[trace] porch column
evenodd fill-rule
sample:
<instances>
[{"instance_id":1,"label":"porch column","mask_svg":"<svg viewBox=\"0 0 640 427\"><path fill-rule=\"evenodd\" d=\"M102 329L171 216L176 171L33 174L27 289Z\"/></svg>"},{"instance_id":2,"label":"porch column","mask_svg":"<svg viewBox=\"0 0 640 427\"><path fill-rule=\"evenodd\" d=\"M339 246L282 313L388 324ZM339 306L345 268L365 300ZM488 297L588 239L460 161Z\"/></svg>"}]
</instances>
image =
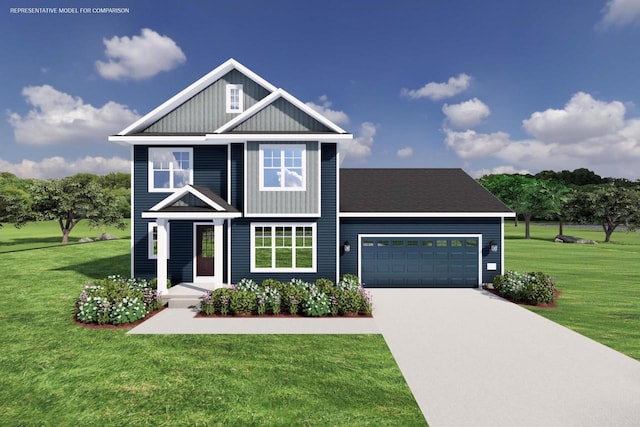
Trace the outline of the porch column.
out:
<instances>
[{"instance_id":1,"label":"porch column","mask_svg":"<svg viewBox=\"0 0 640 427\"><path fill-rule=\"evenodd\" d=\"M167 294L167 288L166 284L167 278L167 260L168 256L167 249L168 251L167 239L168 241L167 231L168 219L158 219L157 222L157 289L160 294Z\"/></svg>"}]
</instances>

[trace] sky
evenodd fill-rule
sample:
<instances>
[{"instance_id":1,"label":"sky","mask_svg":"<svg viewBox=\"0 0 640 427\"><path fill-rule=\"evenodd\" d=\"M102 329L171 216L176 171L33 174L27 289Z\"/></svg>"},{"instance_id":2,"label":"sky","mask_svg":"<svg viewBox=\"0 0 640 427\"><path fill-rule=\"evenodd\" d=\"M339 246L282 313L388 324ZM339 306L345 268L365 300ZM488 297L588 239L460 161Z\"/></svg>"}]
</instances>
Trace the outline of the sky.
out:
<instances>
[{"instance_id":1,"label":"sky","mask_svg":"<svg viewBox=\"0 0 640 427\"><path fill-rule=\"evenodd\" d=\"M603 176L640 178L640 0L546 0L524 1L496 0L327 0L185 1L165 2L138 0L62 1L48 0L30 1L12 0L0 9L0 167L23 178L57 178L81 172L104 174L115 171L129 172L130 149L106 140L231 57L273 84L311 106L354 135L354 141L342 151L342 167L414 168L459 167L475 177L491 173L536 173L540 171L588 168Z\"/></svg>"}]
</instances>

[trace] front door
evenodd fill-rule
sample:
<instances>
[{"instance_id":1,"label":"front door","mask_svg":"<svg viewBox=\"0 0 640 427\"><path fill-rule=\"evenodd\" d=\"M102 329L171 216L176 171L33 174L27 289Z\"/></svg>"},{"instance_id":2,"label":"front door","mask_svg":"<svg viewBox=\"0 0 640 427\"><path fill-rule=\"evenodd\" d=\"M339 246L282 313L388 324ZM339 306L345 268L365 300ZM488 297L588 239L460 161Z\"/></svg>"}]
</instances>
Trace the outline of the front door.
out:
<instances>
[{"instance_id":1,"label":"front door","mask_svg":"<svg viewBox=\"0 0 640 427\"><path fill-rule=\"evenodd\" d=\"M216 239L214 224L196 224L196 243L195 247L196 277L201 279L210 278L216 275L215 266L215 237Z\"/></svg>"}]
</instances>

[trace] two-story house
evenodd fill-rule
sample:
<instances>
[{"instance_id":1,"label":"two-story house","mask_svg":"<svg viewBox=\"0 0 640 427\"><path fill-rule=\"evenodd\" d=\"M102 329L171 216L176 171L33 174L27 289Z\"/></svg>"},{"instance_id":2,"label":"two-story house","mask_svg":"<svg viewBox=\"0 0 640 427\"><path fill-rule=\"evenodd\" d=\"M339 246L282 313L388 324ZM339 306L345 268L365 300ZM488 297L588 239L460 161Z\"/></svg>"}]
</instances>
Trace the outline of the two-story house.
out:
<instances>
[{"instance_id":1,"label":"two-story house","mask_svg":"<svg viewBox=\"0 0 640 427\"><path fill-rule=\"evenodd\" d=\"M260 282L268 277L286 281L294 277L310 281L320 277L336 280L344 273L358 274L366 286L478 286L503 270L503 219L514 214L460 169L340 169L339 145L352 143L353 136L284 90L277 88L232 58L108 140L132 146L132 228L131 269L134 276L158 279L159 290L164 292L167 277L174 283L186 282L225 285L248 277Z\"/></svg>"}]
</instances>

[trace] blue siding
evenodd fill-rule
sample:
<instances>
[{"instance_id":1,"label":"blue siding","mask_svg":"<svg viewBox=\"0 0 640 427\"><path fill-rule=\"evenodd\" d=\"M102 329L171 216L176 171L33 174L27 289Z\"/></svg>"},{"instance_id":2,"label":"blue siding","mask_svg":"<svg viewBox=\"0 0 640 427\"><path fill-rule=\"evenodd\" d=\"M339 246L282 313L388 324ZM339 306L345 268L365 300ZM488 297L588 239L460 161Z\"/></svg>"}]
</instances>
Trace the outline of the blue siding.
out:
<instances>
[{"instance_id":1,"label":"blue siding","mask_svg":"<svg viewBox=\"0 0 640 427\"><path fill-rule=\"evenodd\" d=\"M135 276L150 279L156 276L156 260L148 258L148 223L155 221L141 218L142 213L167 197L170 193L148 193L148 146L134 146L134 206L133 219L134 223L133 244L133 259L134 265L133 272ZM227 196L227 146L195 146L194 151L194 185L207 187L225 199ZM168 262L168 276L174 284L184 281L193 281L193 221L170 221L170 258ZM226 270L226 259L227 253L225 249L223 263Z\"/></svg>"},{"instance_id":2,"label":"blue siding","mask_svg":"<svg viewBox=\"0 0 640 427\"><path fill-rule=\"evenodd\" d=\"M358 274L358 234L482 234L482 283L490 283L494 276L501 272L501 246L498 252L493 253L489 251L489 242L492 240L501 242L501 218L392 218L388 219L382 218L342 218L340 228L340 236L341 242L350 241L351 252L342 254L340 258L340 274L349 273ZM497 263L497 271L487 271L487 263Z\"/></svg>"},{"instance_id":3,"label":"blue siding","mask_svg":"<svg viewBox=\"0 0 640 427\"><path fill-rule=\"evenodd\" d=\"M235 143L231 145L231 204L237 209L242 212L244 211L244 144L239 143Z\"/></svg>"},{"instance_id":4,"label":"blue siding","mask_svg":"<svg viewBox=\"0 0 640 427\"><path fill-rule=\"evenodd\" d=\"M327 278L335 281L336 273L336 252L337 248L336 233L336 144L331 143L321 145L321 218L316 221L317 246L316 259L317 273L250 273L250 267L251 243L250 239L251 227L252 222L296 223L301 222L306 223L313 222L313 219L305 218L288 219L284 218L245 218L237 219L232 222L232 282L236 283L243 278L250 278L259 282L268 278L272 278L283 281L288 281L294 277L308 281L312 281L318 278Z\"/></svg>"}]
</instances>

